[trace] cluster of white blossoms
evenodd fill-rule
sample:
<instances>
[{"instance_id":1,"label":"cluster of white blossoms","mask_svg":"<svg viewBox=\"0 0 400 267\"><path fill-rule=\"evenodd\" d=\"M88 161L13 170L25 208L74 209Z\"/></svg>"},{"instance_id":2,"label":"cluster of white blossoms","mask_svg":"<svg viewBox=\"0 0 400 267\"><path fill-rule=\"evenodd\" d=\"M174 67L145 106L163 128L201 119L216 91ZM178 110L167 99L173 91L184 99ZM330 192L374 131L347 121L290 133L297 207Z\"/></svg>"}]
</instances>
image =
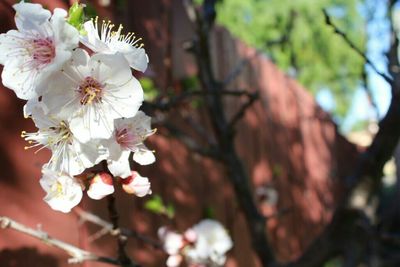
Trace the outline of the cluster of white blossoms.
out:
<instances>
[{"instance_id":1,"label":"cluster of white blossoms","mask_svg":"<svg viewBox=\"0 0 400 267\"><path fill-rule=\"evenodd\" d=\"M233 245L232 241L225 228L217 221L209 219L205 219L187 230L182 235L165 227L160 228L158 232L159 237L162 241L164 250L169 256L166 263L167 267L176 267L180 265L184 259L189 267L213 267L224 266L226 259L226 253L231 249Z\"/></svg>"},{"instance_id":2,"label":"cluster of white blossoms","mask_svg":"<svg viewBox=\"0 0 400 267\"><path fill-rule=\"evenodd\" d=\"M22 132L22 136L31 144L26 148L51 149L52 155L48 163L43 166L40 183L47 194L44 199L53 209L68 212L79 203L83 195L82 191L89 187L87 193L92 199L99 199L114 192L114 178L119 177L126 192L142 196L151 193L148 179L131 170L129 160L131 153L134 160L143 166L155 162L154 154L143 143L146 138L155 132L151 127L151 118L147 116L139 109L143 101L143 90L139 82L132 74L132 69L143 72L147 69L148 58L138 39L133 34L121 35L122 26L113 31L114 25L104 22L100 27L96 19L88 21L82 25L83 31L79 31L68 22L68 12L58 8L52 13L45 9L41 5L21 2L13 6L16 12L15 19L17 30L12 30L0 35L0 64L4 65L1 79L4 85L14 91L17 97L27 101L23 110L25 117L31 117L39 131L32 133ZM109 172L98 173L86 181L74 177L103 161L107 164Z\"/></svg>"}]
</instances>

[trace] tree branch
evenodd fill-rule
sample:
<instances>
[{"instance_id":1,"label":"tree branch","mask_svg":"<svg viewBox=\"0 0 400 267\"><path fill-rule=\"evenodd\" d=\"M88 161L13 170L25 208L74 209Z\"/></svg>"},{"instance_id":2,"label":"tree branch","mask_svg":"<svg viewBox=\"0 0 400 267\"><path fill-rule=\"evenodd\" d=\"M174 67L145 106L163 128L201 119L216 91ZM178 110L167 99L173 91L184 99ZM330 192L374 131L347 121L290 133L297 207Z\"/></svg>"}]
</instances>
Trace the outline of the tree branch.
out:
<instances>
[{"instance_id":1,"label":"tree branch","mask_svg":"<svg viewBox=\"0 0 400 267\"><path fill-rule=\"evenodd\" d=\"M116 233L114 234L117 238L118 252L118 260L123 267L134 266L138 266L137 264L131 261L131 260L127 255L125 251L125 247L127 242L127 238L123 235L119 229L118 221L119 217L115 206L115 199L114 194L112 194L107 196L107 205L109 213L110 220L112 223L112 231Z\"/></svg>"},{"instance_id":2,"label":"tree branch","mask_svg":"<svg viewBox=\"0 0 400 267\"><path fill-rule=\"evenodd\" d=\"M109 215L110 220L112 225L112 229L114 234L117 238L117 242L118 260L122 267L131 267L129 266L141 267L128 257L125 251L125 247L127 242L127 238L123 235L119 229L119 216L116 208L115 201L114 193L107 196L107 207ZM113 182L115 186L115 178L112 174L108 169L107 162L104 160L102 164L103 171L108 173L112 178Z\"/></svg>"},{"instance_id":3,"label":"tree branch","mask_svg":"<svg viewBox=\"0 0 400 267\"><path fill-rule=\"evenodd\" d=\"M148 112L151 111L169 111L188 99L194 97L203 97L210 94L220 94L226 96L238 97L245 96L249 97L253 94L245 90L222 90L218 92L207 92L200 90L194 90L192 91L184 92L178 95L175 95L168 98L163 98L156 100L158 101L152 102L144 101L142 106L144 110Z\"/></svg>"},{"instance_id":4,"label":"tree branch","mask_svg":"<svg viewBox=\"0 0 400 267\"><path fill-rule=\"evenodd\" d=\"M340 35L343 39L350 47L352 49L359 55L363 58L366 63L379 75L383 78L390 84L392 83L393 79L384 73L378 70L377 68L363 52L350 40L348 36L335 25L332 21L329 15L325 9L323 9L323 13L325 17L325 21L327 25L331 26L336 34Z\"/></svg>"},{"instance_id":5,"label":"tree branch","mask_svg":"<svg viewBox=\"0 0 400 267\"><path fill-rule=\"evenodd\" d=\"M83 250L70 244L54 238L47 233L41 230L36 230L28 227L8 217L0 217L0 227L3 229L9 228L33 237L40 240L44 243L49 246L55 247L66 252L66 253L72 257L68 261L68 263L81 263L85 261L93 261L106 263L119 266L120 264L119 260L111 258L96 255L88 251ZM132 267L138 267L135 265L126 265Z\"/></svg>"},{"instance_id":6,"label":"tree branch","mask_svg":"<svg viewBox=\"0 0 400 267\"><path fill-rule=\"evenodd\" d=\"M158 249L162 249L162 244L157 241L150 238L134 230L125 228L120 228L116 230L113 229L113 225L109 222L104 220L98 216L92 213L85 211L82 209L78 207L77 206L74 210L78 215L82 221L86 221L92 223L101 227L104 232L108 233L111 235L115 235L119 232L123 235L127 237L131 237L136 238L150 245L154 248Z\"/></svg>"},{"instance_id":7,"label":"tree branch","mask_svg":"<svg viewBox=\"0 0 400 267\"><path fill-rule=\"evenodd\" d=\"M361 183L367 180L372 181L374 185L378 185L382 176L385 163L390 160L399 141L400 135L400 96L398 92L400 91L400 77L398 74L390 84L393 92L391 102L387 113L383 119L379 122L379 130L375 136L370 146L359 157L352 174L345 179L345 184L344 197L336 209L331 222L325 229L325 230L309 247L298 260L282 266L289 267L319 267L327 260L339 254L345 243L354 238L354 232L348 230L352 227L359 221L366 221L365 216L359 211L355 211L351 208L350 201L355 189ZM389 64L393 64L398 67L398 61L394 59ZM361 239L360 244L367 241ZM390 49L398 49L393 47L393 42ZM372 186L370 192L377 186Z\"/></svg>"},{"instance_id":8,"label":"tree branch","mask_svg":"<svg viewBox=\"0 0 400 267\"><path fill-rule=\"evenodd\" d=\"M400 74L399 57L398 53L399 41L397 37L397 33L396 33L394 28L393 23L390 23L390 46L389 50L387 54L388 62L388 69L393 78L393 80L391 84L392 88L392 94L395 94L399 92L400 88ZM389 4L388 10L388 17L387 15L388 20L392 22L393 21L392 14L393 14L392 9L396 1L392 0L391 0Z\"/></svg>"},{"instance_id":9,"label":"tree branch","mask_svg":"<svg viewBox=\"0 0 400 267\"><path fill-rule=\"evenodd\" d=\"M218 148L221 153L224 164L226 168L227 174L234 189L236 197L245 216L252 241L253 248L260 260L263 266L267 267L275 266L276 262L274 254L267 237L265 226L265 219L260 213L254 200L250 185L250 181L242 162L237 153L234 143L234 135L228 126L230 126L225 116L224 105L221 96L218 92L224 89L224 84L217 81L213 75L209 44L209 37L210 25L205 22L197 15L197 35L194 42L193 51L197 62L199 79L203 89L207 94L205 98L205 103L217 142Z\"/></svg>"},{"instance_id":10,"label":"tree branch","mask_svg":"<svg viewBox=\"0 0 400 267\"><path fill-rule=\"evenodd\" d=\"M160 126L166 128L172 136L176 138L186 146L189 150L202 156L209 157L219 161L223 158L222 157L221 153L217 147L211 144L209 144L207 148L199 144L191 137L173 125L167 122L165 122Z\"/></svg>"},{"instance_id":11,"label":"tree branch","mask_svg":"<svg viewBox=\"0 0 400 267\"><path fill-rule=\"evenodd\" d=\"M244 116L247 109L251 107L256 100L259 99L259 94L260 93L256 92L251 95L246 103L242 105L238 112L234 115L228 125L229 129L232 130L237 122Z\"/></svg>"}]
</instances>

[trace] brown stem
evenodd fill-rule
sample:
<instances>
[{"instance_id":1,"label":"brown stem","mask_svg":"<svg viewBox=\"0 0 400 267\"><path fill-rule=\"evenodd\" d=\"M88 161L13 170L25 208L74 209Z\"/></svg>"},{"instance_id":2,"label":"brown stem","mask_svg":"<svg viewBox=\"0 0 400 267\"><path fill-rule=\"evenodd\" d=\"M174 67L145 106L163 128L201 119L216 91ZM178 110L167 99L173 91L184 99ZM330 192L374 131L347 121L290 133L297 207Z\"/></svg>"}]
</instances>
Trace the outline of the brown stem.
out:
<instances>
[{"instance_id":1,"label":"brown stem","mask_svg":"<svg viewBox=\"0 0 400 267\"><path fill-rule=\"evenodd\" d=\"M49 246L55 247L68 253L72 257L67 261L70 263L82 263L88 261L93 261L106 263L114 265L120 265L119 261L116 259L101 256L97 256L97 255L85 250L83 250L70 244L60 240L52 237L47 233L41 230L30 228L10 218L0 216L0 228L5 229L9 228L30 236L42 241L45 244ZM136 267L135 265L131 265L128 267Z\"/></svg>"},{"instance_id":2,"label":"brown stem","mask_svg":"<svg viewBox=\"0 0 400 267\"><path fill-rule=\"evenodd\" d=\"M139 265L132 261L127 255L125 249L127 242L127 237L120 232L119 225L119 217L115 202L117 202L115 198L114 193L107 196L107 207L110 221L112 225L113 233L117 238L118 255L118 259L121 266L126 267L130 267L134 266L138 267ZM115 185L115 178L108 169L106 161L103 161L103 170L113 177L112 178Z\"/></svg>"},{"instance_id":3,"label":"brown stem","mask_svg":"<svg viewBox=\"0 0 400 267\"><path fill-rule=\"evenodd\" d=\"M112 194L107 196L107 206L109 214L109 217L113 227L112 229L117 237L118 255L118 259L120 262L121 266L129 266L133 265L130 259L127 255L125 249L126 243L127 245L127 240L126 236L122 235L121 231L119 229L119 225L118 223L119 217L115 204L115 199L114 194Z\"/></svg>"}]
</instances>

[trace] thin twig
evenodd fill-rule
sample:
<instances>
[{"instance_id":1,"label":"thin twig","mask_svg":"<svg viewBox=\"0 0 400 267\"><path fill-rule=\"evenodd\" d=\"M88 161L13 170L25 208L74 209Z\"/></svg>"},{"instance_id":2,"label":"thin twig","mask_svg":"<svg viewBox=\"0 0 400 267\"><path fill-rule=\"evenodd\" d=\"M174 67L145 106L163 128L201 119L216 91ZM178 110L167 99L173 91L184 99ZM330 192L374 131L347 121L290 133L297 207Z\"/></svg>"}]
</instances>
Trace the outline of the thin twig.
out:
<instances>
[{"instance_id":1,"label":"thin twig","mask_svg":"<svg viewBox=\"0 0 400 267\"><path fill-rule=\"evenodd\" d=\"M117 237L118 255L118 259L120 263L123 267L132 265L137 266L127 255L125 249L126 244L127 242L127 238L119 231L119 227L118 223L119 217L116 208L115 203L115 199L114 194L112 194L107 196L107 206L109 213L110 220L112 223L112 229Z\"/></svg>"},{"instance_id":2,"label":"thin twig","mask_svg":"<svg viewBox=\"0 0 400 267\"><path fill-rule=\"evenodd\" d=\"M384 73L378 70L377 68L365 54L350 40L350 38L333 23L329 15L325 9L323 9L323 13L325 17L326 24L330 26L334 29L334 32L342 37L347 44L358 54L362 57L367 64L370 65L373 70L382 77L389 83L391 84L393 81L393 79Z\"/></svg>"},{"instance_id":3,"label":"thin twig","mask_svg":"<svg viewBox=\"0 0 400 267\"><path fill-rule=\"evenodd\" d=\"M125 247L127 243L127 238L120 232L119 227L119 216L116 208L115 201L114 193L107 196L107 207L109 214L109 216L114 234L117 238L118 256L118 260L121 266L125 267L132 266L138 267L139 265L129 258L125 251ZM106 161L103 161L102 167L104 171L111 175L113 179L114 184L116 179L108 169Z\"/></svg>"},{"instance_id":4,"label":"thin twig","mask_svg":"<svg viewBox=\"0 0 400 267\"><path fill-rule=\"evenodd\" d=\"M101 231L103 231L112 235L115 235L116 230L113 230L113 225L109 222L104 220L98 216L92 213L85 211L82 209L77 207L74 210L78 215L82 221L87 221L94 224L99 226L102 227ZM134 230L125 228L119 228L118 231L119 232L123 235L127 237L131 237L136 238L150 245L154 248L158 249L162 249L162 244L156 240L154 240Z\"/></svg>"},{"instance_id":5,"label":"thin twig","mask_svg":"<svg viewBox=\"0 0 400 267\"><path fill-rule=\"evenodd\" d=\"M270 244L269 244L265 227L265 219L258 209L254 199L250 185L250 180L242 161L236 151L233 131L228 127L229 123L226 117L223 100L221 96L218 92L225 89L224 84L215 79L212 67L212 58L210 52L210 27L197 15L197 34L193 40L194 45L193 51L197 61L199 79L203 89L208 94L205 99L205 103L214 134L217 141L217 148L223 158L223 162L226 168L226 174L233 186L239 205L245 216L252 241L253 248L259 258L262 265L272 267L276 265L276 261L274 253Z\"/></svg>"},{"instance_id":6,"label":"thin twig","mask_svg":"<svg viewBox=\"0 0 400 267\"><path fill-rule=\"evenodd\" d=\"M199 123L198 121L194 120L192 116L189 114L183 116L184 121L186 122L188 126L196 132L196 134L208 143L210 144L215 143L215 142L210 135L209 130L205 128L203 123Z\"/></svg>"},{"instance_id":7,"label":"thin twig","mask_svg":"<svg viewBox=\"0 0 400 267\"><path fill-rule=\"evenodd\" d=\"M88 251L83 250L77 247L63 241L56 239L52 237L47 233L41 230L36 230L26 226L8 217L0 217L0 227L3 229L9 228L41 240L45 244L49 246L55 247L64 251L73 258L68 259L68 263L74 264L79 263L86 261L93 261L106 263L114 265L120 265L119 260L111 258L96 255ZM128 267L136 267L135 265L131 265Z\"/></svg>"},{"instance_id":8,"label":"thin twig","mask_svg":"<svg viewBox=\"0 0 400 267\"><path fill-rule=\"evenodd\" d=\"M177 108L178 105L190 98L195 97L208 95L213 94L218 94L226 96L231 96L236 97L245 96L249 97L252 93L245 90L221 90L217 92L208 92L200 90L193 90L176 95L171 97L158 99L157 101L153 102L143 101L143 109L147 111L168 111L174 108Z\"/></svg>"},{"instance_id":9,"label":"thin twig","mask_svg":"<svg viewBox=\"0 0 400 267\"><path fill-rule=\"evenodd\" d=\"M205 157L209 157L217 160L221 160L222 157L220 152L218 148L214 145L210 144L206 147L203 146L205 145L201 145L191 137L179 129L175 126L167 122L164 122L161 126L168 130L168 131L172 136L176 138L181 142L191 151Z\"/></svg>"},{"instance_id":10,"label":"thin twig","mask_svg":"<svg viewBox=\"0 0 400 267\"><path fill-rule=\"evenodd\" d=\"M224 80L223 83L225 86L230 84L234 79L236 79L243 70L250 62L250 61L261 53L261 50L257 50L254 54L247 58L242 59L233 69L227 76Z\"/></svg>"},{"instance_id":11,"label":"thin twig","mask_svg":"<svg viewBox=\"0 0 400 267\"><path fill-rule=\"evenodd\" d=\"M247 109L251 107L255 101L259 98L259 96L258 92L253 93L249 98L248 101L243 105L242 106L239 110L233 117L229 123L228 127L230 128L228 129L233 129L236 123L244 116Z\"/></svg>"}]
</instances>

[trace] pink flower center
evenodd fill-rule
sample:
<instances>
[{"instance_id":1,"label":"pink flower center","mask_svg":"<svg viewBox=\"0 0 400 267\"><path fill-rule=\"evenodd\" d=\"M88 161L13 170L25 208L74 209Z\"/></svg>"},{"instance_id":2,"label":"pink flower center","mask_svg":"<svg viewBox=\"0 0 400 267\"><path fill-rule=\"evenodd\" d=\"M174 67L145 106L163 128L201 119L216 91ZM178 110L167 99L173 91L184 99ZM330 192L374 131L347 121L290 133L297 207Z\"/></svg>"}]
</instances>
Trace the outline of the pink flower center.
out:
<instances>
[{"instance_id":1,"label":"pink flower center","mask_svg":"<svg viewBox=\"0 0 400 267\"><path fill-rule=\"evenodd\" d=\"M124 149L134 150L134 149L138 142L137 137L130 131L126 128L118 128L120 129L116 129L115 136L117 143Z\"/></svg>"},{"instance_id":2,"label":"pink flower center","mask_svg":"<svg viewBox=\"0 0 400 267\"><path fill-rule=\"evenodd\" d=\"M86 77L83 81L79 86L78 89L79 94L80 92L81 98L80 102L82 105L91 104L92 102L96 103L101 102L103 93L103 85L93 78L91 77Z\"/></svg>"},{"instance_id":3,"label":"pink flower center","mask_svg":"<svg viewBox=\"0 0 400 267\"><path fill-rule=\"evenodd\" d=\"M55 49L53 42L53 40L49 38L44 38L46 39L35 39L31 41L32 49L32 57L35 63L35 65L40 66L46 65L52 62L52 61L55 57L56 54Z\"/></svg>"}]
</instances>

